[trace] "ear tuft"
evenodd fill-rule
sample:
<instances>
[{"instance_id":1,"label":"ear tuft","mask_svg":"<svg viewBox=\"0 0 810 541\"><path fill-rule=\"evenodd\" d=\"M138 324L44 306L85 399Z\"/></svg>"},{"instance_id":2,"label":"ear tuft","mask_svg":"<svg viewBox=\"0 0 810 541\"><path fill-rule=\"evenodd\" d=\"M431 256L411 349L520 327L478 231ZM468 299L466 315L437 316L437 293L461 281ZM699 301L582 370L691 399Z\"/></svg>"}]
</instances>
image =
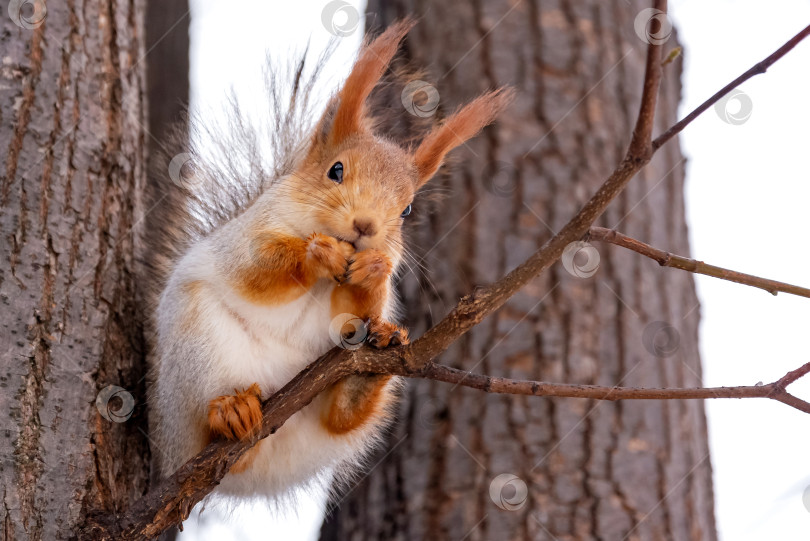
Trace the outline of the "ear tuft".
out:
<instances>
[{"instance_id":1,"label":"ear tuft","mask_svg":"<svg viewBox=\"0 0 810 541\"><path fill-rule=\"evenodd\" d=\"M456 112L441 125L431 131L423 140L414 153L414 160L418 173L417 189L434 176L449 151L465 142L476 135L481 129L492 122L496 117L514 99L514 90L510 87L502 87L494 91L489 92L480 96Z\"/></svg>"},{"instance_id":2,"label":"ear tuft","mask_svg":"<svg viewBox=\"0 0 810 541\"><path fill-rule=\"evenodd\" d=\"M388 27L381 35L363 47L353 68L337 98L337 106L329 131L329 143L338 144L346 138L364 130L365 101L385 71L396 52L402 40L415 24L414 19L406 18Z\"/></svg>"}]
</instances>

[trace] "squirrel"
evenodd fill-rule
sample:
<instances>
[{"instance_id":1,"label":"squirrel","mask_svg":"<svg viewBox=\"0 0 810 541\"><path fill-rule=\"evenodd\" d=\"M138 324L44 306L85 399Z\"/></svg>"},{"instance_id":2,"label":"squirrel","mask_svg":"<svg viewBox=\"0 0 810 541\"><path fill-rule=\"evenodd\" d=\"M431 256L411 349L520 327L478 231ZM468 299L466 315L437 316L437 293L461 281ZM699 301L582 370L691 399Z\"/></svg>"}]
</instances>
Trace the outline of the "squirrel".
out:
<instances>
[{"instance_id":1,"label":"squirrel","mask_svg":"<svg viewBox=\"0 0 810 541\"><path fill-rule=\"evenodd\" d=\"M436 174L448 152L476 135L511 101L512 91L505 87L481 95L436 126L413 148L406 148L376 133L368 99L414 22L406 18L390 26L375 39L365 41L347 79L327 103L319 120L306 130L308 100L321 65L306 80L302 63L292 70L292 89L288 99L269 81L277 118L270 130L276 152L271 170L255 166L259 145L240 142L238 136L257 137L246 116L230 122L231 135L223 135L204 123L190 128L214 133L219 149L197 147L185 136L188 160L179 173L194 183L175 182L164 182L154 199L173 212L157 212L149 227L157 233L148 248L156 272L154 282L152 355L149 398L151 439L159 477L167 477L214 439L250 439L262 420L261 403L339 341L335 333L345 333L347 319L366 322L366 344L377 349L409 343L408 331L394 321L398 305L393 283L404 254L402 230L416 192ZM240 497L285 495L293 488L315 483L325 488L333 479L350 477L377 442L393 414L399 378L387 376L351 376L341 380L292 417L272 436L257 443L231 468L216 490L218 494ZM252 167L236 165L241 155ZM222 163L205 154L219 152Z\"/></svg>"}]
</instances>

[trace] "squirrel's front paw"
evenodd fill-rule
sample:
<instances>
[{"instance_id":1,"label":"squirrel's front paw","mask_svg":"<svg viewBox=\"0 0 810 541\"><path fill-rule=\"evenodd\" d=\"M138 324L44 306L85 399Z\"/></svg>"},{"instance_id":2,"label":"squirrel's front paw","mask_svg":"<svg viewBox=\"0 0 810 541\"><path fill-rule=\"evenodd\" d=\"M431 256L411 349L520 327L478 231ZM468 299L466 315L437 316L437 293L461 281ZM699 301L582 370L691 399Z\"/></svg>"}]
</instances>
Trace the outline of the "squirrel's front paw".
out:
<instances>
[{"instance_id":1,"label":"squirrel's front paw","mask_svg":"<svg viewBox=\"0 0 810 541\"><path fill-rule=\"evenodd\" d=\"M395 324L378 318L372 318L368 324L368 332L367 343L371 346L380 349L390 346L405 345L409 343L408 330Z\"/></svg>"},{"instance_id":2,"label":"squirrel's front paw","mask_svg":"<svg viewBox=\"0 0 810 541\"><path fill-rule=\"evenodd\" d=\"M348 268L348 261L354 252L354 248L350 243L328 236L322 234L314 233L307 238L307 257L313 265L317 276L322 277L333 277L336 281L340 281Z\"/></svg>"},{"instance_id":3,"label":"squirrel's front paw","mask_svg":"<svg viewBox=\"0 0 810 541\"><path fill-rule=\"evenodd\" d=\"M346 283L352 284L370 291L382 287L388 279L393 269L393 265L388 256L379 250L372 249L368 249L355 253L346 272L345 279Z\"/></svg>"},{"instance_id":4,"label":"squirrel's front paw","mask_svg":"<svg viewBox=\"0 0 810 541\"><path fill-rule=\"evenodd\" d=\"M232 440L238 440L250 436L262 422L261 399L261 392L258 384L255 383L248 388L241 391L234 390L235 394L219 396L209 402L208 419L209 431L213 437L222 437Z\"/></svg>"}]
</instances>

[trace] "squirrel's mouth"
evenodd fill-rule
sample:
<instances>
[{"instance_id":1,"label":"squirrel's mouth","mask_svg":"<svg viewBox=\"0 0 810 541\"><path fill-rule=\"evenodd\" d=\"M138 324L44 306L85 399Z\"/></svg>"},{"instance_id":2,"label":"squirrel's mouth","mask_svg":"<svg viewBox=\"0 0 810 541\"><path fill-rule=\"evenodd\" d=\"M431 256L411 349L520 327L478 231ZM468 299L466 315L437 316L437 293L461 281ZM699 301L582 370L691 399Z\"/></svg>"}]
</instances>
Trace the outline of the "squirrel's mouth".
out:
<instances>
[{"instance_id":1,"label":"squirrel's mouth","mask_svg":"<svg viewBox=\"0 0 810 541\"><path fill-rule=\"evenodd\" d=\"M351 244L356 251L360 251L377 247L378 243L374 238L364 235L358 234L351 236L335 233L329 233L330 235L339 240Z\"/></svg>"},{"instance_id":2,"label":"squirrel's mouth","mask_svg":"<svg viewBox=\"0 0 810 541\"><path fill-rule=\"evenodd\" d=\"M334 235L334 237L341 241L346 242L352 245L355 250L359 249L358 248L357 243L359 239L359 236L353 240L351 240L340 235Z\"/></svg>"}]
</instances>

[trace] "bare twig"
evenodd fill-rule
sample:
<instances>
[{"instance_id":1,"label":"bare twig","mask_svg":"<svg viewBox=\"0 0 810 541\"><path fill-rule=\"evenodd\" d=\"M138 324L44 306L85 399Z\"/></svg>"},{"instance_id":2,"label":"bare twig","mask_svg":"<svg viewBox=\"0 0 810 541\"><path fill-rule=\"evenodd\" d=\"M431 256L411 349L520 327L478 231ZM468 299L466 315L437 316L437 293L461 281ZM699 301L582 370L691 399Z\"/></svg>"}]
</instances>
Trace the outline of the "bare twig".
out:
<instances>
[{"instance_id":1,"label":"bare twig","mask_svg":"<svg viewBox=\"0 0 810 541\"><path fill-rule=\"evenodd\" d=\"M763 278L719 267L689 258L663 251L614 230L600 227L591 227L588 233L588 239L614 244L626 248L657 261L661 266L676 268L690 272L714 277L762 289L774 295L779 292L783 292L810 298L810 289L781 282Z\"/></svg>"},{"instance_id":2,"label":"bare twig","mask_svg":"<svg viewBox=\"0 0 810 541\"><path fill-rule=\"evenodd\" d=\"M553 397L584 398L609 401L649 399L659 400L668 399L768 398L773 399L787 404L806 413L810 413L810 403L789 394L785 389L788 384L810 371L810 361L800 368L789 373L778 381L765 385L706 388L635 388L549 383L525 380L516 380L472 373L432 363L429 364L420 377L451 383L481 390L490 393L527 395ZM798 372L802 374L791 379L788 377Z\"/></svg>"},{"instance_id":3,"label":"bare twig","mask_svg":"<svg viewBox=\"0 0 810 541\"><path fill-rule=\"evenodd\" d=\"M810 25L808 25L776 51L729 83L710 98L696 108L685 117L656 138L652 144L654 151L659 148L673 137L682 131L685 127L706 110L717 102L729 92L747 80L758 74L766 73L767 69L780 59L810 34Z\"/></svg>"},{"instance_id":4,"label":"bare twig","mask_svg":"<svg viewBox=\"0 0 810 541\"><path fill-rule=\"evenodd\" d=\"M639 115L626 156L590 200L558 233L526 261L500 280L467 296L438 324L409 346L380 351L363 348L353 351L334 349L310 365L264 403L262 409L264 417L258 439L266 437L278 430L288 418L312 401L320 392L350 374L389 374L445 380L456 377L461 385L474 386L479 382L492 393L499 385L506 389L522 389L525 384L532 394L540 393L541 384L549 396L562 396L573 387L592 394L589 398L614 400L634 389L581 387L537 382L517 382L484 376L476 376L432 363L452 342L505 303L507 299L540 273L557 261L568 244L583 237L594 222L661 145L680 131L702 112L742 81L766 69L810 33L806 29L769 57L728 85L708 101L653 142L651 137L657 93L661 75L661 45L652 44L648 47L644 85ZM139 500L122 516L98 516L90 519L80 534L83 539L147 540L186 518L190 509L216 486L232 466L256 441L225 442L218 441L211 444L148 494ZM786 377L765 388L771 393L767 397L783 402L803 411L810 412L810 405L786 392L783 388L794 380ZM645 398L642 393L663 394L668 390L637 389L638 398ZM706 390L674 389L674 393L721 392L716 389ZM666 12L666 0L656 0L655 7ZM810 368L806 365L796 372L803 376ZM710 396L681 396L675 398L714 398Z\"/></svg>"}]
</instances>

